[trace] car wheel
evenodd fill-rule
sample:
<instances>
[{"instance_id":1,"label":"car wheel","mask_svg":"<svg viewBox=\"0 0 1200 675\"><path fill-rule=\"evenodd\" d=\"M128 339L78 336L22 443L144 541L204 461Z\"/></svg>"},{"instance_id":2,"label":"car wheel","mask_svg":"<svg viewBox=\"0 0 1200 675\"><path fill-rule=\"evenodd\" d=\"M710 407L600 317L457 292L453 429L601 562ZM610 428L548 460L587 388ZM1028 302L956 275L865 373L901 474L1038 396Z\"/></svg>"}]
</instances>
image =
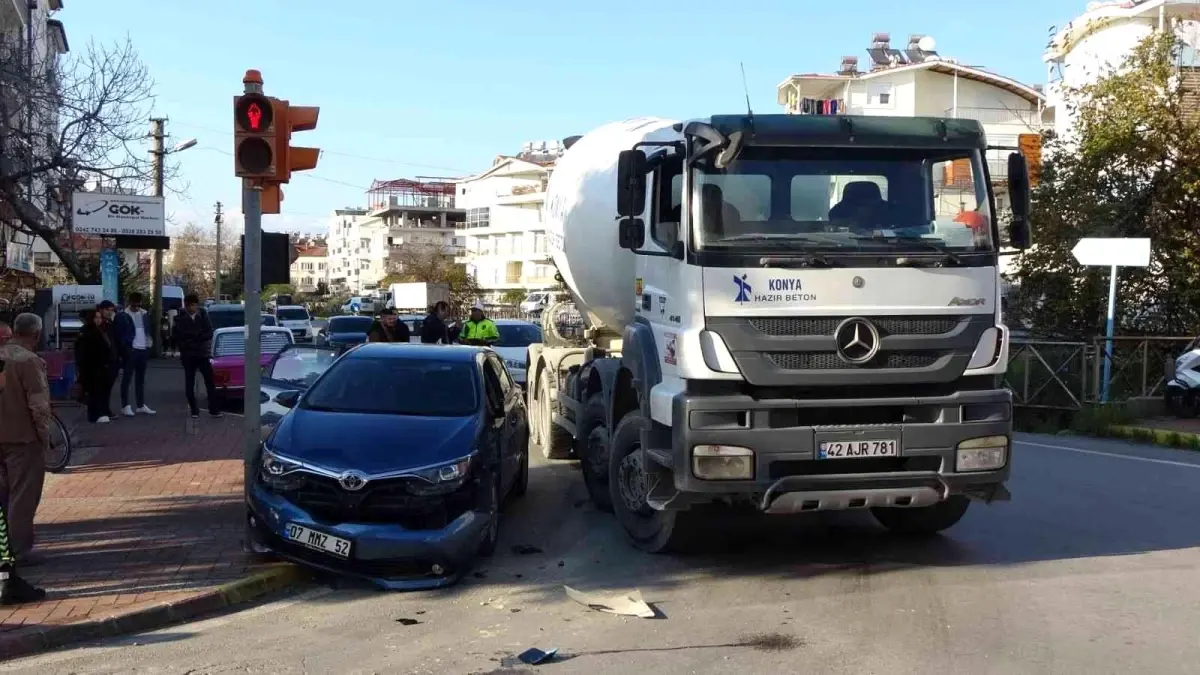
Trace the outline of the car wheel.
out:
<instances>
[{"instance_id":1,"label":"car wheel","mask_svg":"<svg viewBox=\"0 0 1200 675\"><path fill-rule=\"evenodd\" d=\"M488 513L489 521L485 531L485 535L479 546L479 555L489 557L495 552L499 539L500 503L501 498L500 477L499 470L490 482L490 504Z\"/></svg>"},{"instance_id":2,"label":"car wheel","mask_svg":"<svg viewBox=\"0 0 1200 675\"><path fill-rule=\"evenodd\" d=\"M510 496L516 498L524 496L528 492L529 472L529 452L528 450L529 444L527 439L523 449L521 464L517 476L511 489Z\"/></svg>"}]
</instances>

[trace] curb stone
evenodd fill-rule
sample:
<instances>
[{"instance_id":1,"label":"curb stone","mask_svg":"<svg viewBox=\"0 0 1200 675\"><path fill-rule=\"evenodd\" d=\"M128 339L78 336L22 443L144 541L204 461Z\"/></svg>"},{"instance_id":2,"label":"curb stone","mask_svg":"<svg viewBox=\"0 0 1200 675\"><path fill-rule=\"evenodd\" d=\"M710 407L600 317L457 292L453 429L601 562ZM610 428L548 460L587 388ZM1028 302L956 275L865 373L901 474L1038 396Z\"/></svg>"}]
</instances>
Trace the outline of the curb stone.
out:
<instances>
[{"instance_id":1,"label":"curb stone","mask_svg":"<svg viewBox=\"0 0 1200 675\"><path fill-rule=\"evenodd\" d=\"M312 579L312 575L299 567L285 563L277 563L265 570L246 577L171 603L164 603L109 617L62 625L16 629L6 634L0 634L0 661L25 656L75 643L152 630L215 612Z\"/></svg>"},{"instance_id":2,"label":"curb stone","mask_svg":"<svg viewBox=\"0 0 1200 675\"><path fill-rule=\"evenodd\" d=\"M1200 450L1200 434L1179 431L1129 425L1114 425L1107 429L1108 433L1114 437L1157 446L1161 447L1195 452Z\"/></svg>"}]
</instances>

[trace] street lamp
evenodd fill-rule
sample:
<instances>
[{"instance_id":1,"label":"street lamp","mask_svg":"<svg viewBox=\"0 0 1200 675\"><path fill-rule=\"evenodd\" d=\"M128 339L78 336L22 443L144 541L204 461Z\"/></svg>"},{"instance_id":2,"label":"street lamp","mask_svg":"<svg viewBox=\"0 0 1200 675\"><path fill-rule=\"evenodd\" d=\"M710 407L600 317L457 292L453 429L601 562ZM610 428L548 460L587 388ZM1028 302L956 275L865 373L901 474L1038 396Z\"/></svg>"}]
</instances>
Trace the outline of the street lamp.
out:
<instances>
[{"instance_id":1,"label":"street lamp","mask_svg":"<svg viewBox=\"0 0 1200 675\"><path fill-rule=\"evenodd\" d=\"M198 141L194 138L183 141L168 150L164 148L165 132L165 118L152 119L154 147L151 151L154 162L154 196L164 197L164 159L166 155L181 152L195 146ZM154 282L152 302L152 315L155 326L161 319L163 308L163 249L155 248L153 260L153 272ZM162 347L161 340L154 340L152 352L155 357L162 356Z\"/></svg>"}]
</instances>

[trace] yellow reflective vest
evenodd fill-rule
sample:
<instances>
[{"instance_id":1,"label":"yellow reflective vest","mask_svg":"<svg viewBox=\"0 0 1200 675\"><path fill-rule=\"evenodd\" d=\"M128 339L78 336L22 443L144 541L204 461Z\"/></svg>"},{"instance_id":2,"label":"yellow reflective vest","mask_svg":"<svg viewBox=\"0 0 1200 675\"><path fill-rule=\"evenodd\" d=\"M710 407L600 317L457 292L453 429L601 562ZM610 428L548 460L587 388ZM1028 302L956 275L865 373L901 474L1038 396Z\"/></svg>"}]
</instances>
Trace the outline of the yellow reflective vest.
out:
<instances>
[{"instance_id":1,"label":"yellow reflective vest","mask_svg":"<svg viewBox=\"0 0 1200 675\"><path fill-rule=\"evenodd\" d=\"M500 336L497 328L494 322L490 319L484 318L478 322L468 321L464 324L460 336L461 341L476 340L498 340Z\"/></svg>"}]
</instances>

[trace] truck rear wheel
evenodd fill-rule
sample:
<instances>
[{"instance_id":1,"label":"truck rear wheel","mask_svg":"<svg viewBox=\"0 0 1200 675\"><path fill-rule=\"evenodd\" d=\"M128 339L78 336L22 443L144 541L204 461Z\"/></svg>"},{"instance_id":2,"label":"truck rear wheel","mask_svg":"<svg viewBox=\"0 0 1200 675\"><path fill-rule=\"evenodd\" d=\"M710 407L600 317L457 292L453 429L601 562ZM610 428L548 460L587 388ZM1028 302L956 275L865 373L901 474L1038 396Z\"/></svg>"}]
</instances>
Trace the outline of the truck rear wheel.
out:
<instances>
[{"instance_id":1,"label":"truck rear wheel","mask_svg":"<svg viewBox=\"0 0 1200 675\"><path fill-rule=\"evenodd\" d=\"M541 449L543 456L547 459L569 459L573 449L573 439L569 433L553 423L553 406L551 402L551 392L552 386L549 370L542 368L535 386L534 403L531 407L533 420L536 432L533 436L537 439L536 443Z\"/></svg>"},{"instance_id":2,"label":"truck rear wheel","mask_svg":"<svg viewBox=\"0 0 1200 675\"><path fill-rule=\"evenodd\" d=\"M641 550L652 553L684 552L692 549L698 538L697 515L687 511L658 511L651 508L646 501L648 489L641 450L640 432L649 426L648 420L637 412L631 412L622 419L613 432L609 460L609 479L610 497L615 515L634 545Z\"/></svg>"},{"instance_id":3,"label":"truck rear wheel","mask_svg":"<svg viewBox=\"0 0 1200 675\"><path fill-rule=\"evenodd\" d=\"M606 422L606 408L603 395L596 392L589 397L583 411L579 425L580 446L577 452L585 486L592 501L599 511L612 512L613 504L609 486L610 461L610 435Z\"/></svg>"},{"instance_id":4,"label":"truck rear wheel","mask_svg":"<svg viewBox=\"0 0 1200 675\"><path fill-rule=\"evenodd\" d=\"M883 527L894 533L909 536L927 536L936 534L956 524L966 513L970 504L969 498L963 495L955 495L935 505L913 508L872 508L872 514Z\"/></svg>"}]
</instances>

